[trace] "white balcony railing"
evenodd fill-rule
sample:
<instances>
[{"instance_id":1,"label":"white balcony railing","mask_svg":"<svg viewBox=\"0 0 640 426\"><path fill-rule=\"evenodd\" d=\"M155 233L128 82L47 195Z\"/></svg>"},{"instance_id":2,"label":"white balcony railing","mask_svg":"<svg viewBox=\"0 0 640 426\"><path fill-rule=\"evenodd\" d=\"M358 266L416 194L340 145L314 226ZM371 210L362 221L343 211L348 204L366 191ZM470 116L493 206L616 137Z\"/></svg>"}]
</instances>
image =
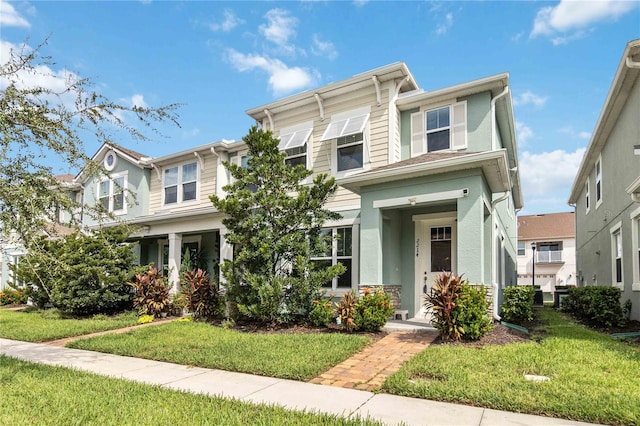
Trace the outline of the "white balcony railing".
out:
<instances>
[{"instance_id":1,"label":"white balcony railing","mask_svg":"<svg viewBox=\"0 0 640 426\"><path fill-rule=\"evenodd\" d=\"M562 250L555 250L551 251L536 251L536 263L564 263L562 252Z\"/></svg>"}]
</instances>

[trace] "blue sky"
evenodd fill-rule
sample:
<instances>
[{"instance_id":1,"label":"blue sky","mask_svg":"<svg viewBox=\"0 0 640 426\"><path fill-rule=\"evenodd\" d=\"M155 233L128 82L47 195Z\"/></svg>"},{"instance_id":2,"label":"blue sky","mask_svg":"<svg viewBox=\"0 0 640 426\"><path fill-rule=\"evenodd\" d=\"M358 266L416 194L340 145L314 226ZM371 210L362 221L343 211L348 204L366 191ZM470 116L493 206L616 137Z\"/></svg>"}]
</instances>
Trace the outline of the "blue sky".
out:
<instances>
[{"instance_id":1,"label":"blue sky","mask_svg":"<svg viewBox=\"0 0 640 426\"><path fill-rule=\"evenodd\" d=\"M0 60L6 58L9 49L26 41L31 47L50 37L43 53L51 55L57 64L50 66L54 75L44 83L54 85L67 70L92 79L102 93L122 103L155 106L177 102L186 104L179 109L181 128L161 127L164 137L147 142L132 141L124 135L116 142L148 155L157 156L223 139L241 139L253 122L243 111L293 93L320 86L397 61L405 61L422 89L432 90L507 71L510 75L518 136L520 167L525 203L521 215L571 210L567 203L570 187L602 107L626 43L640 36L640 2L621 1L501 2L380 2L376 1L224 2L176 2L162 1L100 2L0 2ZM86 151L91 155L100 147L96 140L85 140ZM54 162L55 172L77 172Z\"/></svg>"}]
</instances>

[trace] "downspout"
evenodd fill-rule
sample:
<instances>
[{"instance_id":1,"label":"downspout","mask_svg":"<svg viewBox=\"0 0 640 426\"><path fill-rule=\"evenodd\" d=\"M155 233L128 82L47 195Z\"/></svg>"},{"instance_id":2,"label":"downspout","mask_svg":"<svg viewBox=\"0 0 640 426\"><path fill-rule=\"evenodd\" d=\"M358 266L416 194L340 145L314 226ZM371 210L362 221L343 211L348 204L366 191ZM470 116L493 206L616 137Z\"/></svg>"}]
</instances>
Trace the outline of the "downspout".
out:
<instances>
[{"instance_id":1,"label":"downspout","mask_svg":"<svg viewBox=\"0 0 640 426\"><path fill-rule=\"evenodd\" d=\"M490 103L491 105L491 117L492 131L491 135L492 139L492 150L496 150L497 138L496 139L497 124L496 119L495 104L499 98L505 95L509 92L509 87L505 86L504 90L499 94L493 98Z\"/></svg>"},{"instance_id":2,"label":"downspout","mask_svg":"<svg viewBox=\"0 0 640 426\"><path fill-rule=\"evenodd\" d=\"M267 117L269 121L269 130L273 131L274 129L273 119L271 111L270 111L267 109L265 109L264 112Z\"/></svg>"},{"instance_id":3,"label":"downspout","mask_svg":"<svg viewBox=\"0 0 640 426\"><path fill-rule=\"evenodd\" d=\"M493 316L496 321L502 320L498 313L499 312L498 299L499 286L496 279L496 263L494 258L492 264L492 269L491 267L492 275L493 299ZM497 199L491 202L491 215L492 219L495 218L495 213L496 205L505 200L511 195L511 191L505 191L504 195ZM491 237L492 257L494 257L496 253L495 240L495 223L491 223Z\"/></svg>"}]
</instances>

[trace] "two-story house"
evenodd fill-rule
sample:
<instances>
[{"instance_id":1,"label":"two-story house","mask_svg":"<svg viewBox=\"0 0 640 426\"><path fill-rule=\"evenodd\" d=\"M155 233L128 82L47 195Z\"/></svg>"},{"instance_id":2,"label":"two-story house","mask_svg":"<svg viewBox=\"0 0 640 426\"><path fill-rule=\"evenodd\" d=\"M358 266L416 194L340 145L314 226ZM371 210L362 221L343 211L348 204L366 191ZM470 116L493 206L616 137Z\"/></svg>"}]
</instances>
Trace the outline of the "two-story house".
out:
<instances>
[{"instance_id":1,"label":"two-story house","mask_svg":"<svg viewBox=\"0 0 640 426\"><path fill-rule=\"evenodd\" d=\"M623 54L604 105L572 187L569 203L575 204L576 220L577 265L579 285L610 285L622 289L622 301L632 300L631 319L640 320L640 78L640 39L628 43Z\"/></svg>"},{"instance_id":2,"label":"two-story house","mask_svg":"<svg viewBox=\"0 0 640 426\"><path fill-rule=\"evenodd\" d=\"M507 74L501 74L433 91L421 90L405 64L397 62L314 90L293 95L247 111L261 126L274 132L290 164L302 164L316 173L328 173L335 176L340 187L326 207L341 213L342 219L327 224L327 231L338 237L331 252L313 260L330 264L341 262L348 271L326 286L337 294L350 289L381 285L394 295L396 304L415 316L422 315L422 296L431 286L436 273L454 271L474 283L492 286L496 305L501 287L516 284L516 210L522 206L513 114ZM247 149L242 141L220 141L154 159L114 144L106 144L92 157L107 169L109 178L78 174L84 202L101 206L116 217L138 226L138 255L141 263L152 262L167 271L175 283L183 254L187 248L211 265L232 257L232 249L224 240L223 215L214 209L207 195L220 194L230 178L221 161L245 165ZM84 223L90 228L100 224L86 217ZM135 204L125 202L133 196Z\"/></svg>"},{"instance_id":3,"label":"two-story house","mask_svg":"<svg viewBox=\"0 0 640 426\"><path fill-rule=\"evenodd\" d=\"M552 301L556 286L576 286L575 249L575 212L563 212L561 213L554 213L518 216L518 232L517 261L518 285L537 285L542 290L546 301Z\"/></svg>"},{"instance_id":4,"label":"two-story house","mask_svg":"<svg viewBox=\"0 0 640 426\"><path fill-rule=\"evenodd\" d=\"M522 208L513 114L507 73L433 91L421 90L404 63L394 63L350 78L248 110L249 115L280 138L281 146L292 163L305 165L316 173L328 173L335 176L340 188L327 207L342 214L343 219L329 225L333 233L342 237L329 258L318 259L347 265L347 274L331 283L334 290L381 285L397 297L401 306L415 316L423 315L422 300L437 273L454 270L474 283L499 286L516 285L516 226L515 209Z\"/></svg>"}]
</instances>

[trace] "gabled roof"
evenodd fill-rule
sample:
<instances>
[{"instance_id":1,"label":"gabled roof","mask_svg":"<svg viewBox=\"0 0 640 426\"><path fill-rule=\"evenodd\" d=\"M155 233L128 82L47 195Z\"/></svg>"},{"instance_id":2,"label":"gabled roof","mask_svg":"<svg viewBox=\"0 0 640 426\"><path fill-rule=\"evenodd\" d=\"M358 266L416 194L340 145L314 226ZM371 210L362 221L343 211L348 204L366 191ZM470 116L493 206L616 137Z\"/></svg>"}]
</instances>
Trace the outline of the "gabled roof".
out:
<instances>
[{"instance_id":1,"label":"gabled roof","mask_svg":"<svg viewBox=\"0 0 640 426\"><path fill-rule=\"evenodd\" d=\"M640 38L627 43L609 92L586 151L574 181L568 203L572 205L576 203L585 184L586 180L617 121L619 115L625 104L630 93L640 74ZM629 153L622 153L619 155L631 155L633 147L630 141L629 148Z\"/></svg>"},{"instance_id":2,"label":"gabled roof","mask_svg":"<svg viewBox=\"0 0 640 426\"><path fill-rule=\"evenodd\" d=\"M518 240L545 240L563 238L575 238L575 216L574 212L562 212L560 213L554 213L531 215L518 216Z\"/></svg>"},{"instance_id":3,"label":"gabled roof","mask_svg":"<svg viewBox=\"0 0 640 426\"><path fill-rule=\"evenodd\" d=\"M403 161L387 165L336 180L339 185L359 194L361 187L414 178L463 170L481 169L492 192L502 192L511 190L512 184L506 150L502 149L493 151L477 152L432 152ZM518 193L514 193L515 208L522 208L522 200Z\"/></svg>"}]
</instances>

